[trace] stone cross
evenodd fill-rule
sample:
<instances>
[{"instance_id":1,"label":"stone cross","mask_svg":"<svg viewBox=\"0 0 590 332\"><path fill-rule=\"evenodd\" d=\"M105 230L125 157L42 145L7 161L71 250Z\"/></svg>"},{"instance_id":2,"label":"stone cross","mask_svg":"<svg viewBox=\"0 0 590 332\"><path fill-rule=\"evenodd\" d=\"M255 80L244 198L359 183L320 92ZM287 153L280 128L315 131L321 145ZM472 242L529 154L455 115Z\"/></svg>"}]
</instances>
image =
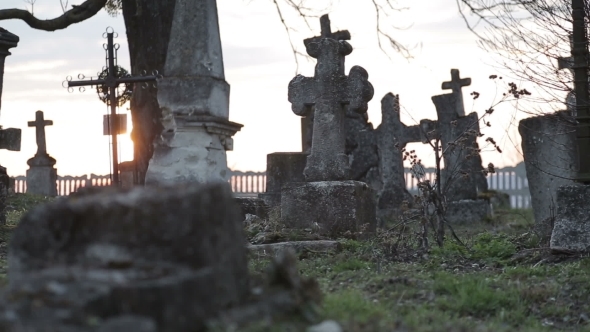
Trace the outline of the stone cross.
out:
<instances>
[{"instance_id":1,"label":"stone cross","mask_svg":"<svg viewBox=\"0 0 590 332\"><path fill-rule=\"evenodd\" d=\"M400 111L399 96L388 93L381 99L382 121L377 130L377 141L380 171L382 182L382 186L378 196L378 209L399 208L404 200L411 204L412 195L407 191L404 170L402 150L408 142L420 141L421 135L418 126L408 127L403 124L400 119Z\"/></svg>"},{"instance_id":2,"label":"stone cross","mask_svg":"<svg viewBox=\"0 0 590 332\"><path fill-rule=\"evenodd\" d=\"M47 155L46 145L45 126L49 126L53 125L53 121L49 120L44 120L44 115L42 111L36 111L35 116L35 121L29 121L28 124L29 127L35 127L36 131L36 142L38 147L36 155Z\"/></svg>"},{"instance_id":3,"label":"stone cross","mask_svg":"<svg viewBox=\"0 0 590 332\"><path fill-rule=\"evenodd\" d=\"M350 167L348 157L345 152L345 105L359 113L365 113L368 107L367 103L372 99L374 91L368 80L368 73L360 66L352 67L348 76L345 75L344 57L352 52L352 46L345 41L340 41L329 38L321 38L306 45L306 50L309 55L317 59L314 77L305 77L298 74L288 85L288 99L292 104L292 109L295 114L301 116L308 116L315 107L312 145L304 172L306 181L336 181L349 179Z\"/></svg>"},{"instance_id":4,"label":"stone cross","mask_svg":"<svg viewBox=\"0 0 590 332\"><path fill-rule=\"evenodd\" d=\"M344 30L333 32L331 30L330 22L328 14L325 14L320 17L321 32L320 36L309 38L304 40L304 45L306 46L313 42L317 42L324 38L329 38L337 40L351 40L351 35L348 30ZM309 115L301 118L301 126L302 148L302 152L309 153L311 148L313 132L313 109Z\"/></svg>"},{"instance_id":5,"label":"stone cross","mask_svg":"<svg viewBox=\"0 0 590 332\"><path fill-rule=\"evenodd\" d=\"M466 78L460 79L459 69L451 69L451 77L452 77L451 81L443 82L442 85L442 89L451 89L453 94L456 95L456 112L458 116L465 116L465 113L463 99L461 88L465 86L469 86L471 83L471 78Z\"/></svg>"},{"instance_id":6,"label":"stone cross","mask_svg":"<svg viewBox=\"0 0 590 332\"><path fill-rule=\"evenodd\" d=\"M445 167L442 182L444 186L446 181L452 179L447 192L449 201L468 199L472 200L477 198L477 192L487 190L487 181L483 173L482 161L479 152L474 151L478 148L477 139L479 132L479 121L477 113L473 112L465 116L458 116L456 112L457 94L451 93L431 97L435 105L438 117L437 126L437 133L441 140L443 152L443 158Z\"/></svg>"}]
</instances>

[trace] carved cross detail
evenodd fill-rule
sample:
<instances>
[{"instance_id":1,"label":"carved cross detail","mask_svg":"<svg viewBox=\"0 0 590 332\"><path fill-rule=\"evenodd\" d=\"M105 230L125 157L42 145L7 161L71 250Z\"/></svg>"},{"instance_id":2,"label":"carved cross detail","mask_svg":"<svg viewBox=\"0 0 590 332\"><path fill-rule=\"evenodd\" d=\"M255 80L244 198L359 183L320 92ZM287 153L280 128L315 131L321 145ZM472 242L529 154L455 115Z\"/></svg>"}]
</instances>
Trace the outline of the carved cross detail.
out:
<instances>
[{"instance_id":1,"label":"carved cross detail","mask_svg":"<svg viewBox=\"0 0 590 332\"><path fill-rule=\"evenodd\" d=\"M36 155L43 155L47 154L46 145L45 126L49 126L53 125L53 121L49 120L44 120L44 115L42 111L36 111L35 116L36 114L35 121L29 121L28 124L29 127L36 127L36 142L38 147Z\"/></svg>"},{"instance_id":2,"label":"carved cross detail","mask_svg":"<svg viewBox=\"0 0 590 332\"><path fill-rule=\"evenodd\" d=\"M350 172L348 157L345 153L345 132L344 128L345 112L344 105L359 113L365 113L368 107L367 103L372 99L374 91L368 80L368 73L360 66L352 67L347 77L344 71L344 57L352 52L352 46L345 41L340 41L329 38L323 38L306 44L308 54L317 59L314 77L305 77L299 74L289 83L288 92L288 99L292 104L292 109L295 114L306 117L315 107L312 145L310 154L307 159L304 175L307 181L330 181L347 180Z\"/></svg>"},{"instance_id":3,"label":"carved cross detail","mask_svg":"<svg viewBox=\"0 0 590 332\"><path fill-rule=\"evenodd\" d=\"M465 116L465 113L461 88L465 86L469 86L471 83L471 78L466 78L460 79L459 69L451 69L451 77L452 77L451 81L443 82L442 85L442 89L451 89L452 93L456 95L456 111L458 116Z\"/></svg>"}]
</instances>

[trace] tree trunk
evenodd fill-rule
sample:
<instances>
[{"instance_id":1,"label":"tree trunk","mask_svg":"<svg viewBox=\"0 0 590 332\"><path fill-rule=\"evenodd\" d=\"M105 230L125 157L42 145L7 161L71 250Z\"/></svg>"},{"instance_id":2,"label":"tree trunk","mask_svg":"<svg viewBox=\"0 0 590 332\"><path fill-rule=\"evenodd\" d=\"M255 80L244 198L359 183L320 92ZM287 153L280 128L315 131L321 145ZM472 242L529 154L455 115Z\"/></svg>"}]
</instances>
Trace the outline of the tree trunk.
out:
<instances>
[{"instance_id":1,"label":"tree trunk","mask_svg":"<svg viewBox=\"0 0 590 332\"><path fill-rule=\"evenodd\" d=\"M174 14L175 0L123 0L122 6L129 47L131 69L132 75L139 75L144 70L149 73L154 70L165 75L163 71L165 63L172 22ZM131 137L134 143L135 184L143 184L149 161L153 153L153 142L155 137L160 134L162 128L159 120L161 115L157 97L157 89L150 85L144 89L141 84L135 84L134 91L130 104L133 126Z\"/></svg>"}]
</instances>

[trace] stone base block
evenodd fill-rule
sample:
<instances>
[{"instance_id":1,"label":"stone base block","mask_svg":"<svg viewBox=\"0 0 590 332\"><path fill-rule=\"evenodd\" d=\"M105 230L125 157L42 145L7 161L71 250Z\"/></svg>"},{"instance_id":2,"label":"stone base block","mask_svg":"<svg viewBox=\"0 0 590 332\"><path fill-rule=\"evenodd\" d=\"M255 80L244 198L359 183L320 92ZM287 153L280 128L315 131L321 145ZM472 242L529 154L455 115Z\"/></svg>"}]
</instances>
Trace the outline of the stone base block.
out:
<instances>
[{"instance_id":1,"label":"stone base block","mask_svg":"<svg viewBox=\"0 0 590 332\"><path fill-rule=\"evenodd\" d=\"M557 211L550 242L551 249L557 250L590 251L590 186L586 185L573 185L569 186L563 186L558 189L556 197L557 207Z\"/></svg>"},{"instance_id":2,"label":"stone base block","mask_svg":"<svg viewBox=\"0 0 590 332\"><path fill-rule=\"evenodd\" d=\"M246 214L250 214L255 215L263 219L268 218L268 207L263 200L259 198L243 197L233 199L239 204L241 210L240 219L243 220L246 218Z\"/></svg>"},{"instance_id":3,"label":"stone base block","mask_svg":"<svg viewBox=\"0 0 590 332\"><path fill-rule=\"evenodd\" d=\"M335 236L347 232L360 232L362 226L366 224L365 232L374 232L376 228L376 212L374 198L374 192L366 183L355 181L323 181L319 182L289 183L284 185L281 192L281 219L287 228L302 229L310 228L318 230L321 235Z\"/></svg>"},{"instance_id":4,"label":"stone base block","mask_svg":"<svg viewBox=\"0 0 590 332\"><path fill-rule=\"evenodd\" d=\"M27 187L26 192L30 194L34 194L48 196L57 196L57 170L51 166L32 166L26 173L26 183Z\"/></svg>"},{"instance_id":5,"label":"stone base block","mask_svg":"<svg viewBox=\"0 0 590 332\"><path fill-rule=\"evenodd\" d=\"M281 188L285 183L296 182L304 182L305 180L303 173L306 163L308 154L299 152L279 152L277 153L267 154L266 185L266 192L258 196L270 207L280 206L281 196Z\"/></svg>"},{"instance_id":6,"label":"stone base block","mask_svg":"<svg viewBox=\"0 0 590 332\"><path fill-rule=\"evenodd\" d=\"M449 223L454 224L468 224L482 221L492 216L492 208L488 200L483 199L479 200L464 200L449 202L447 206L446 218Z\"/></svg>"}]
</instances>

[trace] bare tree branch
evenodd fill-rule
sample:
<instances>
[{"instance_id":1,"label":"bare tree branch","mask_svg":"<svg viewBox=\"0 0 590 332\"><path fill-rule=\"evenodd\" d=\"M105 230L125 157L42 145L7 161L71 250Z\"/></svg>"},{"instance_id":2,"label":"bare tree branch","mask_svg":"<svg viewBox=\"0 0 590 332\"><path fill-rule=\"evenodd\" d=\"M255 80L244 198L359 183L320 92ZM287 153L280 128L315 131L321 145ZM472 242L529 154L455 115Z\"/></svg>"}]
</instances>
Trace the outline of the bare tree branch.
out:
<instances>
[{"instance_id":1,"label":"bare tree branch","mask_svg":"<svg viewBox=\"0 0 590 332\"><path fill-rule=\"evenodd\" d=\"M18 19L22 20L32 28L40 30L52 31L64 29L73 24L81 22L95 15L104 7L108 0L87 0L78 6L72 6L73 8L67 11L62 15L56 18L48 20L42 20L37 18L31 13L25 10L19 9L6 9L0 10L0 20L14 19Z\"/></svg>"}]
</instances>

